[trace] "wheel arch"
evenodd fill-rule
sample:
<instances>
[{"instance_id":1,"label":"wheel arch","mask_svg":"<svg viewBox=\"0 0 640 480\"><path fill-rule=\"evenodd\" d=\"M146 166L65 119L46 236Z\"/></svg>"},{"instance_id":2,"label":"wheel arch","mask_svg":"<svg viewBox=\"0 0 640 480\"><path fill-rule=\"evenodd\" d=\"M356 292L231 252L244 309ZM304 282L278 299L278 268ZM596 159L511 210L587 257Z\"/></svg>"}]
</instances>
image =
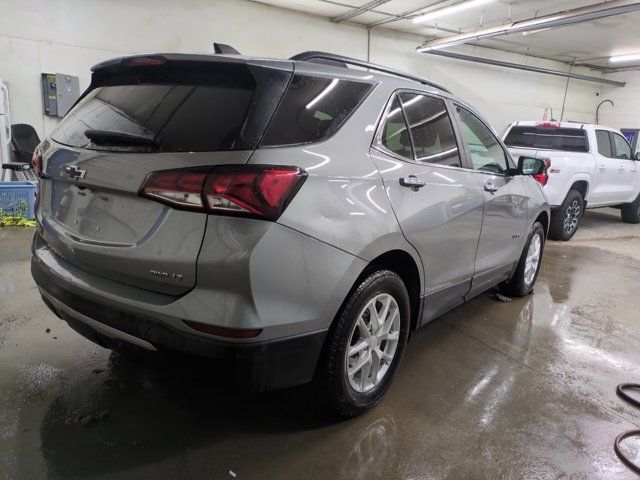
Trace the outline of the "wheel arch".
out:
<instances>
[{"instance_id":1,"label":"wheel arch","mask_svg":"<svg viewBox=\"0 0 640 480\"><path fill-rule=\"evenodd\" d=\"M564 201L571 190L576 190L581 194L586 205L590 192L590 178L585 175L575 175L571 180L570 186L566 191L563 197L562 201Z\"/></svg>"},{"instance_id":2,"label":"wheel arch","mask_svg":"<svg viewBox=\"0 0 640 480\"><path fill-rule=\"evenodd\" d=\"M545 236L546 239L548 235L550 228L550 215L548 211L546 210L542 210L537 214L533 223L540 222L542 225L544 230Z\"/></svg>"},{"instance_id":3,"label":"wheel arch","mask_svg":"<svg viewBox=\"0 0 640 480\"><path fill-rule=\"evenodd\" d=\"M419 326L419 319L421 312L421 294L423 286L422 265L420 259L416 259L417 254L412 254L406 250L397 248L382 252L370 260L355 279L348 292L344 297L340 306L332 322L333 325L351 296L365 278L375 271L385 269L393 271L401 278L405 285L409 296L411 314L409 334Z\"/></svg>"},{"instance_id":4,"label":"wheel arch","mask_svg":"<svg viewBox=\"0 0 640 480\"><path fill-rule=\"evenodd\" d=\"M383 269L388 269L398 274L406 286L409 297L411 313L410 326L410 333L417 328L419 321L419 317L421 308L420 295L422 288L420 270L413 256L404 250L396 249L385 252L374 258L362 272L361 278L376 270ZM356 284L362 279L359 277Z\"/></svg>"}]
</instances>

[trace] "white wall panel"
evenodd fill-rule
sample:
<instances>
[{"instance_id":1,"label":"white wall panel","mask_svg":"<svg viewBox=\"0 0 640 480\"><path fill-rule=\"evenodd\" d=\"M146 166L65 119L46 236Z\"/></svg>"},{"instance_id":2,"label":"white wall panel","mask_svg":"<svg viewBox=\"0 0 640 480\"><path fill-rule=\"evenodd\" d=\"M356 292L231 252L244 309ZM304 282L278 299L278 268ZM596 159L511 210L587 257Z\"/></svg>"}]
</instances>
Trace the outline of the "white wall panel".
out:
<instances>
[{"instance_id":1,"label":"white wall panel","mask_svg":"<svg viewBox=\"0 0 640 480\"><path fill-rule=\"evenodd\" d=\"M50 133L57 121L42 116L40 85L40 73L67 73L79 76L82 89L90 83L90 66L105 59L130 53L175 52L211 52L213 41L231 44L243 53L256 56L287 57L304 50L323 50L364 59L367 55L367 30L361 26L330 23L327 19L242 0L0 0L0 78L9 81L14 122L32 123L41 136ZM511 120L541 119L545 108L552 108L559 119L567 79L416 54L415 47L422 41L420 37L387 30L375 30L371 32L370 60L424 76L442 84L473 104L484 113L500 133ZM568 92L565 119L593 121L598 85L571 80ZM489 49L462 47L461 51L518 63L528 63L556 69L568 69L564 64Z\"/></svg>"},{"instance_id":2,"label":"white wall panel","mask_svg":"<svg viewBox=\"0 0 640 480\"><path fill-rule=\"evenodd\" d=\"M628 71L607 75L606 78L614 80L627 82L625 88L605 87L597 102L607 99L614 101L615 107L608 104L603 105L600 110L600 123L606 125L617 128L640 128L640 71Z\"/></svg>"}]
</instances>

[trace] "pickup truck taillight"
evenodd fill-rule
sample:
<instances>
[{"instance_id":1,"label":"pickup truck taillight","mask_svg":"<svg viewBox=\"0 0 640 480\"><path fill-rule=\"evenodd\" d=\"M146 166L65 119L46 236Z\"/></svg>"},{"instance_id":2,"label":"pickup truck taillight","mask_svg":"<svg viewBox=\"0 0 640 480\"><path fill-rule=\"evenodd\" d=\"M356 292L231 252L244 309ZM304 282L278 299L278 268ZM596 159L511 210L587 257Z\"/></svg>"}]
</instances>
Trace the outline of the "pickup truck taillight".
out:
<instances>
[{"instance_id":1,"label":"pickup truck taillight","mask_svg":"<svg viewBox=\"0 0 640 480\"><path fill-rule=\"evenodd\" d=\"M548 172L549 168L551 165L551 160L549 159L544 159L544 162L546 166L543 172L536 174L532 175L533 178L537 181L543 186L547 184L549 176L548 177Z\"/></svg>"},{"instance_id":2,"label":"pickup truck taillight","mask_svg":"<svg viewBox=\"0 0 640 480\"><path fill-rule=\"evenodd\" d=\"M140 190L140 195L166 204L175 208L198 211L214 214L251 217L267 220L276 220L284 210L307 177L306 172L298 167L262 165L243 165L239 166L223 166L205 170L200 168L158 171L148 175Z\"/></svg>"}]
</instances>

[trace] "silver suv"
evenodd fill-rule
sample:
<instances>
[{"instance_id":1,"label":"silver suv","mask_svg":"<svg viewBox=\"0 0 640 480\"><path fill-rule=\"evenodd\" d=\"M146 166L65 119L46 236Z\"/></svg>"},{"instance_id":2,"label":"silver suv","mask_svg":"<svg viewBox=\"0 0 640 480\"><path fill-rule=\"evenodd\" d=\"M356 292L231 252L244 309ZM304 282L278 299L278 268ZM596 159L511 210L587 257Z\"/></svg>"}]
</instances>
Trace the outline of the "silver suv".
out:
<instances>
[{"instance_id":1,"label":"silver suv","mask_svg":"<svg viewBox=\"0 0 640 480\"><path fill-rule=\"evenodd\" d=\"M517 166L485 120L470 106L431 82L386 68L331 54L308 52L284 61L229 55L178 55L131 56L95 65L90 86L56 130L34 153L34 165L40 176L38 227L33 244L32 274L47 305L78 332L106 348L186 352L228 361L236 379L259 391L316 381L332 407L344 415L355 415L376 404L392 382L411 332L434 318L498 284L510 295L530 294L536 280L549 222L549 209L539 184L530 176L543 174L544 161L522 157Z\"/></svg>"}]
</instances>

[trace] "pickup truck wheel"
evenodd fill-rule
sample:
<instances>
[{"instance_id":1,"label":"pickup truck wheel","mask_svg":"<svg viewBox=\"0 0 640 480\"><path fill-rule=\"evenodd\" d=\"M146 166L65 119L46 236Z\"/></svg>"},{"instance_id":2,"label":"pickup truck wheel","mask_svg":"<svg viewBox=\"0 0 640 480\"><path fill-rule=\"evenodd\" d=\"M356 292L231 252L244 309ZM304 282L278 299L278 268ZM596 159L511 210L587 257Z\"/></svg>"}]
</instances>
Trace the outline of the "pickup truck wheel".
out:
<instances>
[{"instance_id":1,"label":"pickup truck wheel","mask_svg":"<svg viewBox=\"0 0 640 480\"><path fill-rule=\"evenodd\" d=\"M509 296L526 296L532 292L540 269L545 240L544 229L540 222L535 222L531 229L515 272L510 280L500 285L502 292Z\"/></svg>"},{"instance_id":2,"label":"pickup truck wheel","mask_svg":"<svg viewBox=\"0 0 640 480\"><path fill-rule=\"evenodd\" d=\"M570 190L561 206L553 216L551 224L550 238L556 240L567 241L571 239L578 229L584 212L584 200L581 194L575 190Z\"/></svg>"},{"instance_id":3,"label":"pickup truck wheel","mask_svg":"<svg viewBox=\"0 0 640 480\"><path fill-rule=\"evenodd\" d=\"M344 416L356 416L378 403L392 382L403 354L407 339L410 321L410 308L409 297L403 281L394 272L387 270L378 270L363 280L350 295L328 334L323 353L318 366L316 380L323 396L334 412Z\"/></svg>"},{"instance_id":4,"label":"pickup truck wheel","mask_svg":"<svg viewBox=\"0 0 640 480\"><path fill-rule=\"evenodd\" d=\"M640 223L640 194L632 203L628 204L622 206L621 211L621 217L623 222L632 224L636 224Z\"/></svg>"}]
</instances>

